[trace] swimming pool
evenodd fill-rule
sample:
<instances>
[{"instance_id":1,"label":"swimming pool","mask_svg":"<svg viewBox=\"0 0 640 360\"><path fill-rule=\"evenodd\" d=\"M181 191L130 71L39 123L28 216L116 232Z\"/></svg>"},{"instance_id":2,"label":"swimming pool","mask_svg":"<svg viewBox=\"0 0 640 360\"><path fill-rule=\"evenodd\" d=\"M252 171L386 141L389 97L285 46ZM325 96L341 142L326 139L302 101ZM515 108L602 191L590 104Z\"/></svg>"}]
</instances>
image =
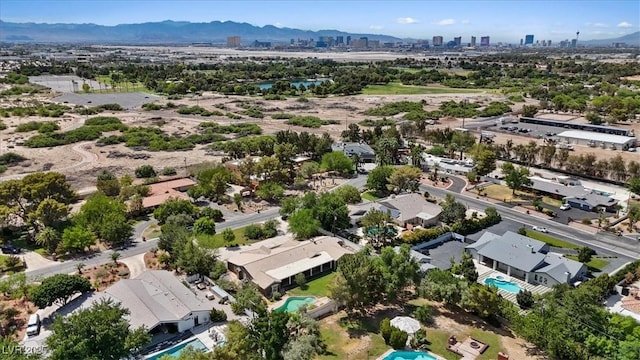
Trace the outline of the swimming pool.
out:
<instances>
[{"instance_id":1,"label":"swimming pool","mask_svg":"<svg viewBox=\"0 0 640 360\"><path fill-rule=\"evenodd\" d=\"M315 297L290 297L286 299L285 303L281 306L275 309L275 311L285 311L291 313L297 312L299 308L306 305L310 305L314 303L316 299Z\"/></svg>"},{"instance_id":2,"label":"swimming pool","mask_svg":"<svg viewBox=\"0 0 640 360\"><path fill-rule=\"evenodd\" d=\"M486 280L483 282L487 285L496 287L507 292L516 294L520 292L521 290L520 286L518 284L504 280L496 278L490 278L492 277L484 279Z\"/></svg>"},{"instance_id":3,"label":"swimming pool","mask_svg":"<svg viewBox=\"0 0 640 360\"><path fill-rule=\"evenodd\" d=\"M414 351L394 351L386 356L385 356L383 360L438 360L430 354L424 352Z\"/></svg>"},{"instance_id":4,"label":"swimming pool","mask_svg":"<svg viewBox=\"0 0 640 360\"><path fill-rule=\"evenodd\" d=\"M208 352L210 350L198 339L193 339L193 340L185 342L156 354L156 355L146 358L146 360L157 360L165 355L169 355L171 357L178 358L183 350L187 347L190 346L196 350L199 350L204 352Z\"/></svg>"}]
</instances>

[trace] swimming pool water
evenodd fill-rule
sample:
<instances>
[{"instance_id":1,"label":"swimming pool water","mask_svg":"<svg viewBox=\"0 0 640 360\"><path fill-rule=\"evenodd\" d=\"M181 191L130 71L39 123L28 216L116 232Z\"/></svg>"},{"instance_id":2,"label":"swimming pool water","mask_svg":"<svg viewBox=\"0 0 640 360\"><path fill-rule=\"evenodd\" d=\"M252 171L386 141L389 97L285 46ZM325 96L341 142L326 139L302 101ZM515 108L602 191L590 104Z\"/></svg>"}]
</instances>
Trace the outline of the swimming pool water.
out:
<instances>
[{"instance_id":1,"label":"swimming pool water","mask_svg":"<svg viewBox=\"0 0 640 360\"><path fill-rule=\"evenodd\" d=\"M394 351L388 355L384 357L384 360L438 360L429 354L424 352L410 351Z\"/></svg>"},{"instance_id":2,"label":"swimming pool water","mask_svg":"<svg viewBox=\"0 0 640 360\"><path fill-rule=\"evenodd\" d=\"M521 290L521 289L519 285L515 283L507 281L497 279L493 278L486 278L484 282L485 284L490 286L494 286L500 289L508 292L518 294Z\"/></svg>"},{"instance_id":3,"label":"swimming pool water","mask_svg":"<svg viewBox=\"0 0 640 360\"><path fill-rule=\"evenodd\" d=\"M276 309L276 311L285 311L291 313L297 312L299 308L305 305L310 305L314 303L316 299L315 297L290 297L286 299L284 304Z\"/></svg>"},{"instance_id":4,"label":"swimming pool water","mask_svg":"<svg viewBox=\"0 0 640 360\"><path fill-rule=\"evenodd\" d=\"M175 358L178 358L183 350L187 347L190 346L196 350L200 350L204 352L210 351L199 339L195 339L190 341L186 342L165 350L153 356L146 359L147 360L156 360L160 359L163 355L168 355Z\"/></svg>"}]
</instances>

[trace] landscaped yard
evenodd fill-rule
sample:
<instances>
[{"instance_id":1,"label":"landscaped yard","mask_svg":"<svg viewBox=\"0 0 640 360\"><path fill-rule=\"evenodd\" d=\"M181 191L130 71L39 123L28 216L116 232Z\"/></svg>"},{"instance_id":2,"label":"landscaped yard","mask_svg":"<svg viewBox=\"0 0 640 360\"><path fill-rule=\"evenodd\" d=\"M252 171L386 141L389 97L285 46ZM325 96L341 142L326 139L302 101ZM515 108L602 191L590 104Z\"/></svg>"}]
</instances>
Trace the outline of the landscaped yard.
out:
<instances>
[{"instance_id":1,"label":"landscaped yard","mask_svg":"<svg viewBox=\"0 0 640 360\"><path fill-rule=\"evenodd\" d=\"M601 258L593 257L592 257L591 261L585 264L588 267L593 271L602 271L603 268L609 264L609 262ZM565 258L566 257L573 260L578 261L578 256L576 255L565 255Z\"/></svg>"},{"instance_id":2,"label":"landscaped yard","mask_svg":"<svg viewBox=\"0 0 640 360\"><path fill-rule=\"evenodd\" d=\"M363 89L362 93L366 95L388 95L392 94L403 95L430 94L446 94L469 93L480 93L484 90L440 87L414 86L410 85L405 85L395 82L382 85L369 85Z\"/></svg>"},{"instance_id":3,"label":"landscaped yard","mask_svg":"<svg viewBox=\"0 0 640 360\"><path fill-rule=\"evenodd\" d=\"M523 202L528 201L524 199L518 198L518 194L528 195L519 191L516 191L516 196L513 195L513 191L506 186L496 184L492 184L484 187L482 187L482 193L487 195L487 197L501 201L516 202Z\"/></svg>"},{"instance_id":4,"label":"landscaped yard","mask_svg":"<svg viewBox=\"0 0 640 360\"><path fill-rule=\"evenodd\" d=\"M42 256L46 256L47 255L47 251L43 248L32 242L27 241L27 235L25 234L18 238L11 240L11 243L15 246L20 248L24 251L26 250L33 251L37 253Z\"/></svg>"},{"instance_id":5,"label":"landscaped yard","mask_svg":"<svg viewBox=\"0 0 640 360\"><path fill-rule=\"evenodd\" d=\"M99 89L93 88L89 91L92 93L103 93L126 92L146 92L150 93L151 91L145 87L143 83L139 82L133 83L129 81L122 81L116 84L113 84L110 76L97 76L95 80L104 84L108 84L111 88L107 89L106 87L98 88Z\"/></svg>"},{"instance_id":6,"label":"landscaped yard","mask_svg":"<svg viewBox=\"0 0 640 360\"><path fill-rule=\"evenodd\" d=\"M334 280L337 274L335 271L331 273L323 276L310 281L305 285L305 290L298 287L287 291L287 294L294 296L312 296L321 297L328 296L329 293L328 288L329 284L333 283Z\"/></svg>"},{"instance_id":7,"label":"landscaped yard","mask_svg":"<svg viewBox=\"0 0 640 360\"><path fill-rule=\"evenodd\" d=\"M249 241L244 235L245 227L241 228L235 229L232 230L235 235L235 240L232 242L226 242L223 238L221 230L214 235L207 235L201 234L196 236L199 245L205 248L218 248L236 245L243 245L249 243Z\"/></svg>"},{"instance_id":8,"label":"landscaped yard","mask_svg":"<svg viewBox=\"0 0 640 360\"><path fill-rule=\"evenodd\" d=\"M316 358L319 359L345 359L362 360L375 359L391 348L385 344L383 337L378 332L378 325L379 321L378 317L372 318L367 318L360 320L346 321L346 315L343 311L320 320L321 337L327 346L327 353Z\"/></svg>"},{"instance_id":9,"label":"landscaped yard","mask_svg":"<svg viewBox=\"0 0 640 360\"><path fill-rule=\"evenodd\" d=\"M498 352L503 351L500 342L500 336L492 332L476 328L471 328L464 332L458 332L454 334L459 341L463 341L470 336L489 345L489 346L482 355L477 358L481 360L484 359L490 360L497 359ZM427 331L427 339L432 343L429 347L430 351L443 357L449 360L457 360L461 357L447 349L448 341L449 337L452 335L451 331L438 329L433 329L429 328Z\"/></svg>"},{"instance_id":10,"label":"landscaped yard","mask_svg":"<svg viewBox=\"0 0 640 360\"><path fill-rule=\"evenodd\" d=\"M362 199L365 199L371 201L376 201L381 198L377 196L376 196L375 192L369 191L368 191L361 194Z\"/></svg>"},{"instance_id":11,"label":"landscaped yard","mask_svg":"<svg viewBox=\"0 0 640 360\"><path fill-rule=\"evenodd\" d=\"M576 245L569 242L558 239L543 233L527 229L526 232L526 236L546 243L553 247L573 249L579 249L579 246Z\"/></svg>"},{"instance_id":12,"label":"landscaped yard","mask_svg":"<svg viewBox=\"0 0 640 360\"><path fill-rule=\"evenodd\" d=\"M159 237L161 233L160 226L157 224L153 224L148 227L148 228L144 230L143 235L146 239L151 239Z\"/></svg>"}]
</instances>

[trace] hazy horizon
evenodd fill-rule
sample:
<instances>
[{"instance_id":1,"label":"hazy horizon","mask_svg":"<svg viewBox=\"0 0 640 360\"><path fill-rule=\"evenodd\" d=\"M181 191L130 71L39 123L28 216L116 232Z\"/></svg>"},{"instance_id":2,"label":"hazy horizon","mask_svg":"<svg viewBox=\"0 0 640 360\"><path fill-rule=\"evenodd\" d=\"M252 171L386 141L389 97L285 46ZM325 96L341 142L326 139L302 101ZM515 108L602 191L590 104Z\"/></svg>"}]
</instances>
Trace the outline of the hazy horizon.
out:
<instances>
[{"instance_id":1,"label":"hazy horizon","mask_svg":"<svg viewBox=\"0 0 640 360\"><path fill-rule=\"evenodd\" d=\"M401 38L430 39L438 34L448 40L461 35L466 43L471 36L490 36L492 44L498 41L516 43L527 34L533 34L536 40L551 40L556 41L575 38L578 30L580 40L617 38L640 30L640 2L623 0L611 1L431 1L296 1L154 1L62 1L4 0L1 6L0 21L26 23L89 23L108 26L163 21L167 20L197 22L227 21L242 22L257 26L269 25L306 30L336 30L351 33L362 33L388 35Z\"/></svg>"}]
</instances>

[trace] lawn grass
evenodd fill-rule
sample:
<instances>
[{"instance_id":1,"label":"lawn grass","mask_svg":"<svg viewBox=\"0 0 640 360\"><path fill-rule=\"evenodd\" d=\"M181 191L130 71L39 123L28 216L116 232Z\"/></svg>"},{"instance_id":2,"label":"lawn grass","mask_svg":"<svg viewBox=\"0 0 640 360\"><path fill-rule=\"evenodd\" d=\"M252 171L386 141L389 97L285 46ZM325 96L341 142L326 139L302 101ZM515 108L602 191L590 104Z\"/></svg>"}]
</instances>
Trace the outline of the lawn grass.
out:
<instances>
[{"instance_id":1,"label":"lawn grass","mask_svg":"<svg viewBox=\"0 0 640 360\"><path fill-rule=\"evenodd\" d=\"M602 271L603 268L609 264L609 262L603 259L595 257L591 257L593 258L587 263L584 264L588 267L589 267L591 271L598 271L596 272ZM578 256L576 255L565 255L565 257L575 261L578 261Z\"/></svg>"},{"instance_id":2,"label":"lawn grass","mask_svg":"<svg viewBox=\"0 0 640 360\"><path fill-rule=\"evenodd\" d=\"M159 237L161 234L160 226L157 224L152 224L144 230L143 235L146 239L153 239Z\"/></svg>"},{"instance_id":3,"label":"lawn grass","mask_svg":"<svg viewBox=\"0 0 640 360\"><path fill-rule=\"evenodd\" d=\"M471 93L480 93L484 90L472 89L465 89L441 87L413 86L400 84L402 83L393 82L383 85L369 85L362 90L362 93L366 95L392 95L390 94L405 95L430 94L448 94Z\"/></svg>"},{"instance_id":4,"label":"lawn grass","mask_svg":"<svg viewBox=\"0 0 640 360\"><path fill-rule=\"evenodd\" d=\"M362 199L365 199L371 201L376 201L380 199L381 198L377 196L375 192L369 191L367 191L361 194Z\"/></svg>"},{"instance_id":5,"label":"lawn grass","mask_svg":"<svg viewBox=\"0 0 640 360\"><path fill-rule=\"evenodd\" d=\"M287 291L288 294L294 296L311 296L322 297L330 295L328 289L329 284L332 284L337 274L336 272L332 272L332 273L325 275L310 281L306 284L304 289L297 287L293 289Z\"/></svg>"},{"instance_id":6,"label":"lawn grass","mask_svg":"<svg viewBox=\"0 0 640 360\"><path fill-rule=\"evenodd\" d=\"M580 247L572 243L555 238L544 233L539 232L527 229L526 232L526 236L546 243L554 247L572 249L578 249Z\"/></svg>"},{"instance_id":7,"label":"lawn grass","mask_svg":"<svg viewBox=\"0 0 640 360\"><path fill-rule=\"evenodd\" d=\"M133 83L134 82L125 81L119 82L115 88L113 85L110 76L101 75L96 77L96 81L97 81L108 85L112 87L107 89L104 88L100 89L92 88L88 93L113 93L136 92L144 92L151 93L152 91L145 87L143 83L139 82ZM79 93L84 93L84 91L80 90Z\"/></svg>"},{"instance_id":8,"label":"lawn grass","mask_svg":"<svg viewBox=\"0 0 640 360\"><path fill-rule=\"evenodd\" d=\"M27 237L26 232L25 234L11 240L10 243L14 245L15 246L27 251L33 251L43 256L47 255L47 251L43 248L36 244L32 242L27 241Z\"/></svg>"},{"instance_id":9,"label":"lawn grass","mask_svg":"<svg viewBox=\"0 0 640 360\"><path fill-rule=\"evenodd\" d=\"M382 336L378 333L377 318L369 318L360 320L344 321L346 318L344 311L321 320L321 325L320 330L322 339L327 346L327 352L315 358L324 360L331 359L347 359L362 360L375 359L391 348L386 345ZM361 346L360 344L365 336L369 338L368 346Z\"/></svg>"},{"instance_id":10,"label":"lawn grass","mask_svg":"<svg viewBox=\"0 0 640 360\"><path fill-rule=\"evenodd\" d=\"M241 227L243 228L233 229L233 233L235 234L235 240L230 243L224 241L222 234L222 230L214 235L209 235L201 234L196 236L198 243L201 247L208 248L218 248L237 245L243 245L249 243L249 241L244 235L245 227Z\"/></svg>"},{"instance_id":11,"label":"lawn grass","mask_svg":"<svg viewBox=\"0 0 640 360\"><path fill-rule=\"evenodd\" d=\"M9 257L5 255L0 255L0 269L4 269L6 259Z\"/></svg>"},{"instance_id":12,"label":"lawn grass","mask_svg":"<svg viewBox=\"0 0 640 360\"><path fill-rule=\"evenodd\" d=\"M554 206L560 208L558 207L562 206L563 202L562 200L556 199L549 197L546 196L542 197L542 202L549 205Z\"/></svg>"}]
</instances>

